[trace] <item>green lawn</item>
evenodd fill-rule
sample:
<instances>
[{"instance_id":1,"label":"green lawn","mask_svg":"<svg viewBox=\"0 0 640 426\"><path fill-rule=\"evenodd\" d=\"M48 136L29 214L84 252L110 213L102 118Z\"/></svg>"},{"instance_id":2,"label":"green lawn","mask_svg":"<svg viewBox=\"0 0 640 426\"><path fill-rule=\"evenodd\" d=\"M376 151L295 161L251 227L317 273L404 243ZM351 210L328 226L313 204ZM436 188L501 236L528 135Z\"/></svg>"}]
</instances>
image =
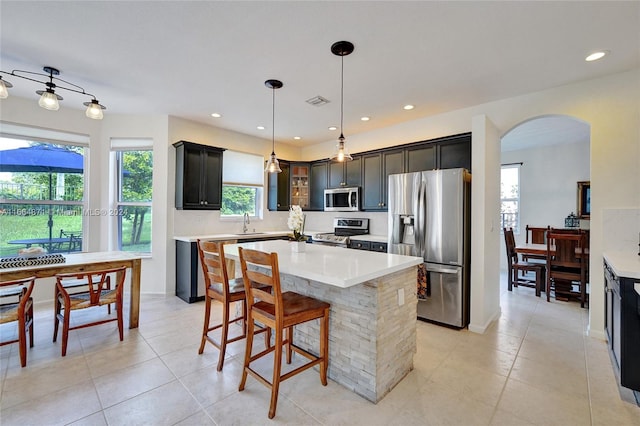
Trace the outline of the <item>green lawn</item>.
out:
<instances>
[{"instance_id":1,"label":"green lawn","mask_svg":"<svg viewBox=\"0 0 640 426\"><path fill-rule=\"evenodd\" d=\"M8 241L26 239L45 238L49 238L49 229L47 223L50 217L46 215L21 216L13 215L0 215L0 256L6 256L15 255L18 250L26 246L21 245L8 244ZM123 250L128 251L150 251L151 231L151 216L146 214L141 236L141 243L137 245L130 245L131 222L125 220L123 224ZM60 230L82 232L82 216L53 215L52 237L60 237Z\"/></svg>"}]
</instances>

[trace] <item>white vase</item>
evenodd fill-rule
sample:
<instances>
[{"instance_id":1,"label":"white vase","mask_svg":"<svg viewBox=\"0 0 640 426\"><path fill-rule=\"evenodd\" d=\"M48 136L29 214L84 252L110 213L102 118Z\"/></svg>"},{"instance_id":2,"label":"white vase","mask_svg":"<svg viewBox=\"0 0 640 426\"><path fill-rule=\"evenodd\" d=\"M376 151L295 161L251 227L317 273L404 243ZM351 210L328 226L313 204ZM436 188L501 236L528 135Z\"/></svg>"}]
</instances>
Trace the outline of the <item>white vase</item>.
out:
<instances>
[{"instance_id":1,"label":"white vase","mask_svg":"<svg viewBox=\"0 0 640 426\"><path fill-rule=\"evenodd\" d=\"M306 244L306 242L304 241L296 241L292 242L292 251L300 253L305 252Z\"/></svg>"}]
</instances>

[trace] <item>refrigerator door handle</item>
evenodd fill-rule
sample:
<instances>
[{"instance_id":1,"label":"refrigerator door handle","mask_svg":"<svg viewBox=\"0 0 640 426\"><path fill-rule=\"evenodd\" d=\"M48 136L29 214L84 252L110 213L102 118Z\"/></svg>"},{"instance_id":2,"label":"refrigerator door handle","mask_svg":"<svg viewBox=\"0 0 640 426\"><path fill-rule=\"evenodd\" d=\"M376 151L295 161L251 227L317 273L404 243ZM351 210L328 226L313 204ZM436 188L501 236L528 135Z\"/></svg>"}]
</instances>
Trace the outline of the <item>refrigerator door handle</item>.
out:
<instances>
[{"instance_id":1,"label":"refrigerator door handle","mask_svg":"<svg viewBox=\"0 0 640 426\"><path fill-rule=\"evenodd\" d=\"M418 255L425 258L426 254L426 228L425 230L426 222L426 216L427 212L426 207L426 184L420 179L418 190L418 210L417 208L418 225L416 231L417 236L418 236L417 240L419 241L418 251Z\"/></svg>"},{"instance_id":2,"label":"refrigerator door handle","mask_svg":"<svg viewBox=\"0 0 640 426\"><path fill-rule=\"evenodd\" d=\"M428 272L432 272L446 274L457 274L459 268L452 269L448 268L434 267L430 266L426 268Z\"/></svg>"}]
</instances>

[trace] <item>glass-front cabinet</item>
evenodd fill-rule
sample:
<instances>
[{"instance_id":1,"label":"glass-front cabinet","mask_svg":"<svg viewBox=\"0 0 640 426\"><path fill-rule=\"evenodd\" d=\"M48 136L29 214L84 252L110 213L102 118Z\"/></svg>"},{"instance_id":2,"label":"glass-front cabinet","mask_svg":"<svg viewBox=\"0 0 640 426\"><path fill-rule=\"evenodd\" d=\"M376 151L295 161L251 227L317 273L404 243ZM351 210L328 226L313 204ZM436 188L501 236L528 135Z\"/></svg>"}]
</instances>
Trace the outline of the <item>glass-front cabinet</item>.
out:
<instances>
[{"instance_id":1,"label":"glass-front cabinet","mask_svg":"<svg viewBox=\"0 0 640 426\"><path fill-rule=\"evenodd\" d=\"M298 205L305 209L309 207L309 163L292 163L291 166L290 187L291 201L291 205Z\"/></svg>"}]
</instances>

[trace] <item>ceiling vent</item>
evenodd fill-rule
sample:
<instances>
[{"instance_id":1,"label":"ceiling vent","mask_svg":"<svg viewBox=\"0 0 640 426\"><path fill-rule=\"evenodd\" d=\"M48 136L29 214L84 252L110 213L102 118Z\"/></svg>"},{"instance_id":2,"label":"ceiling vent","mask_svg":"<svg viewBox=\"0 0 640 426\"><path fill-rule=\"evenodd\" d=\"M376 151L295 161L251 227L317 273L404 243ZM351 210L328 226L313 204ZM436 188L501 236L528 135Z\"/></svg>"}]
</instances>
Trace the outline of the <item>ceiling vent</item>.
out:
<instances>
[{"instance_id":1,"label":"ceiling vent","mask_svg":"<svg viewBox=\"0 0 640 426\"><path fill-rule=\"evenodd\" d=\"M322 106L330 102L329 100L323 97L318 95L305 101L307 103L314 106Z\"/></svg>"}]
</instances>

